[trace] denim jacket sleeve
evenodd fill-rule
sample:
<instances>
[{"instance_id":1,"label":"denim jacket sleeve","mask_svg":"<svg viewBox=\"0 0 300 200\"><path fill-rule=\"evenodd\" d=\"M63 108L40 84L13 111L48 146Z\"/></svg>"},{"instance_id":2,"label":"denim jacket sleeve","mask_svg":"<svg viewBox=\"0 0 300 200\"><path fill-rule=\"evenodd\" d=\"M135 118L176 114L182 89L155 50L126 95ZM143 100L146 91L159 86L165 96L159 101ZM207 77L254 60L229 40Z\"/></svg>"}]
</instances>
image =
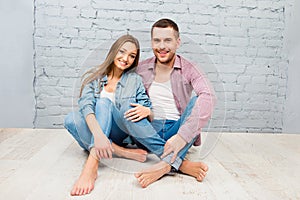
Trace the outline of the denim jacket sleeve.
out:
<instances>
[{"instance_id":1,"label":"denim jacket sleeve","mask_svg":"<svg viewBox=\"0 0 300 200\"><path fill-rule=\"evenodd\" d=\"M136 97L137 103L146 107L150 107L148 108L152 109L152 105L149 97L146 92L146 90L143 84L142 79L139 75L136 74L137 78L137 92Z\"/></svg>"},{"instance_id":2,"label":"denim jacket sleeve","mask_svg":"<svg viewBox=\"0 0 300 200\"><path fill-rule=\"evenodd\" d=\"M79 109L80 113L81 112L85 119L88 114L93 113L95 112L95 108L96 100L94 95L95 89L95 83L97 81L93 81L85 86L82 92L82 94L78 101Z\"/></svg>"}]
</instances>

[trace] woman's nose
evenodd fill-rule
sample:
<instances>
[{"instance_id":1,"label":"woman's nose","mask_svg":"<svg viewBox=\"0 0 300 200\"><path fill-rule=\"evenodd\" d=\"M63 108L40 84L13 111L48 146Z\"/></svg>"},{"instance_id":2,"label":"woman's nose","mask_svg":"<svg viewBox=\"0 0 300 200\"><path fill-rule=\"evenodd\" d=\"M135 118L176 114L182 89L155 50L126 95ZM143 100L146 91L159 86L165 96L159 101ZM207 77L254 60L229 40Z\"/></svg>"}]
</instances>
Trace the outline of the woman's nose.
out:
<instances>
[{"instance_id":1,"label":"woman's nose","mask_svg":"<svg viewBox=\"0 0 300 200\"><path fill-rule=\"evenodd\" d=\"M126 54L123 55L123 60L128 61L128 55Z\"/></svg>"}]
</instances>

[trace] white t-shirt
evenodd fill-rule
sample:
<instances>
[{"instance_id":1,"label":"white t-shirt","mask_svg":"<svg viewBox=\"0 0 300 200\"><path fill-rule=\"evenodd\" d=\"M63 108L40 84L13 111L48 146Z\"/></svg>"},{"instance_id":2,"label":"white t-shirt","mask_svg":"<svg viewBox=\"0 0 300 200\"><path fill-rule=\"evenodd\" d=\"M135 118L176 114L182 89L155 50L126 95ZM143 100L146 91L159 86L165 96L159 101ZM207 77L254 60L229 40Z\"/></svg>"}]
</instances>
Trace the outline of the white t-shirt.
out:
<instances>
[{"instance_id":1,"label":"white t-shirt","mask_svg":"<svg viewBox=\"0 0 300 200\"><path fill-rule=\"evenodd\" d=\"M113 92L107 92L103 86L103 89L100 94L100 98L106 98L110 99L114 104L115 102L115 93Z\"/></svg>"},{"instance_id":2,"label":"white t-shirt","mask_svg":"<svg viewBox=\"0 0 300 200\"><path fill-rule=\"evenodd\" d=\"M154 115L154 119L162 119L177 120L180 118L180 114L177 109L174 98L173 97L170 80L169 81L161 83L155 81L154 80L149 89L149 94L152 104L152 110Z\"/></svg>"}]
</instances>

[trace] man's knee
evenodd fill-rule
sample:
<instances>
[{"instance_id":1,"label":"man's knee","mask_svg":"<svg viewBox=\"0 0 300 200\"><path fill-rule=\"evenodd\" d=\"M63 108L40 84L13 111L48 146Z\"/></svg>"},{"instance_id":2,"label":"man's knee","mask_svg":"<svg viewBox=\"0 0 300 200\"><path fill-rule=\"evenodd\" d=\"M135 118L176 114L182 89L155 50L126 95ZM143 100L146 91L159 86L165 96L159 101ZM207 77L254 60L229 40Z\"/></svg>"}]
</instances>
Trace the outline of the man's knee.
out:
<instances>
[{"instance_id":1,"label":"man's knee","mask_svg":"<svg viewBox=\"0 0 300 200\"><path fill-rule=\"evenodd\" d=\"M194 104L198 98L198 96L193 96L190 101L190 103Z\"/></svg>"}]
</instances>

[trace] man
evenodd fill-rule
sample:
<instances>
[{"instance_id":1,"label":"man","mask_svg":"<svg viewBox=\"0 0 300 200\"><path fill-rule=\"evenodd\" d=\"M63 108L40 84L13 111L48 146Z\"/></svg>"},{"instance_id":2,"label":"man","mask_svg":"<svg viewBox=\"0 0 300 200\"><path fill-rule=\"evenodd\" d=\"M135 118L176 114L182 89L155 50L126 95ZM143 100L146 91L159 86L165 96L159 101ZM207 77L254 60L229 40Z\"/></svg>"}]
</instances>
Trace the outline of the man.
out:
<instances>
[{"instance_id":1,"label":"man","mask_svg":"<svg viewBox=\"0 0 300 200\"><path fill-rule=\"evenodd\" d=\"M184 173L193 176L199 181L203 180L208 169L207 165L201 162L192 162L187 160L183 160L188 150L193 144L196 146L200 145L200 132L210 118L215 101L214 91L205 77L194 65L182 57L176 54L176 51L180 45L179 29L176 23L169 19L161 19L153 24L151 31L151 41L154 57L148 59L140 63L136 72L142 76L144 85L149 96L152 102L154 119L152 123L160 136L166 140L163 153L161 157L163 159L167 156L172 155L171 163L168 163L163 160L151 167L145 170L135 174L135 175L142 187L146 187L171 171L171 167L174 167L173 163L179 157L183 162L179 164L179 170ZM130 119L135 119L140 117L139 113L143 112L142 106L137 106L128 111L125 116ZM192 91L196 92L196 97L191 98Z\"/></svg>"}]
</instances>

